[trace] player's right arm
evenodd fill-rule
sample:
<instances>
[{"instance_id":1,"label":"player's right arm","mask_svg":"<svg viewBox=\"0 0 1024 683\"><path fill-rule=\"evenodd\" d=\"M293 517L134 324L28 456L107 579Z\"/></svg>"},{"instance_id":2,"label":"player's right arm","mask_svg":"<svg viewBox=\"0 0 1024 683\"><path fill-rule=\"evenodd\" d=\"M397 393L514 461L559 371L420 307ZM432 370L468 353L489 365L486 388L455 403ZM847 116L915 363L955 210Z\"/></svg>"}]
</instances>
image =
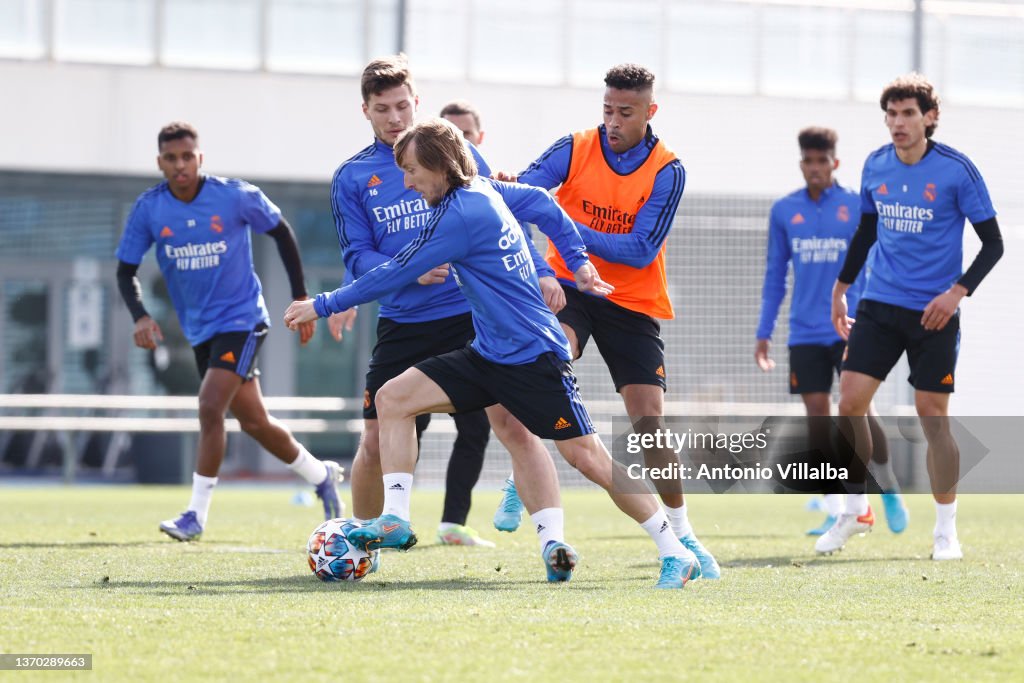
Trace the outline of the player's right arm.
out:
<instances>
[{"instance_id":1,"label":"player's right arm","mask_svg":"<svg viewBox=\"0 0 1024 683\"><path fill-rule=\"evenodd\" d=\"M769 355L772 335L776 322L779 309L786 294L786 277L792 254L785 223L780 217L778 206L774 205L770 214L767 248L766 267L762 290L762 300L760 317L756 335L755 360L762 371L771 370L775 364Z\"/></svg>"},{"instance_id":2,"label":"player's right arm","mask_svg":"<svg viewBox=\"0 0 1024 683\"><path fill-rule=\"evenodd\" d=\"M573 143L573 135L567 135L555 142L539 157L517 176L513 176L506 174L498 174L498 180L507 180L550 190L560 185L567 179L570 166Z\"/></svg>"},{"instance_id":3,"label":"player's right arm","mask_svg":"<svg viewBox=\"0 0 1024 683\"><path fill-rule=\"evenodd\" d=\"M285 321L291 330L294 325L318 317L325 317L345 310L357 304L375 300L391 292L415 282L420 275L434 268L436 264L458 260L466 254L470 243L470 237L464 219L456 214L437 212L416 238L405 246L396 256L358 278L350 284L330 292L317 295L309 307L305 301L294 302L285 313Z\"/></svg>"},{"instance_id":4,"label":"player's right arm","mask_svg":"<svg viewBox=\"0 0 1024 683\"><path fill-rule=\"evenodd\" d=\"M390 259L388 255L378 251L373 229L368 219L363 202L358 193L358 184L346 177L344 163L335 174L331 188L331 200L332 210L346 271L351 273L355 279Z\"/></svg>"},{"instance_id":5,"label":"player's right arm","mask_svg":"<svg viewBox=\"0 0 1024 683\"><path fill-rule=\"evenodd\" d=\"M154 242L149 226L149 213L144 198L140 197L136 202L129 216L116 252L119 261L116 276L119 292L131 314L134 322L133 339L136 346L147 349L155 349L158 341L163 341L163 336L159 326L149 315L142 302L141 284L137 277L137 271L142 259Z\"/></svg>"}]
</instances>

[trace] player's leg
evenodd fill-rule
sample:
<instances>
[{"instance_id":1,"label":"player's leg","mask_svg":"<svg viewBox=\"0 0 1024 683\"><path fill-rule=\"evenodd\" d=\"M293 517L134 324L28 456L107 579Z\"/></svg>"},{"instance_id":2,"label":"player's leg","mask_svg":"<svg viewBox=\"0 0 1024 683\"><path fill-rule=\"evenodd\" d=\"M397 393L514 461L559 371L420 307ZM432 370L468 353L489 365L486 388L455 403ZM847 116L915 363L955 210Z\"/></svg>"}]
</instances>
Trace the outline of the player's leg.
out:
<instances>
[{"instance_id":1,"label":"player's leg","mask_svg":"<svg viewBox=\"0 0 1024 683\"><path fill-rule=\"evenodd\" d=\"M384 503L380 457L379 425L376 402L377 392L386 382L402 373L416 362L418 350L424 336L418 324L399 323L387 318L379 318L377 326L377 340L372 352L365 378L363 409L363 429L350 472L351 493L353 504L353 516L359 521L367 521L379 517ZM417 421L416 435L418 440L422 430L429 422L429 415Z\"/></svg>"},{"instance_id":2,"label":"player's leg","mask_svg":"<svg viewBox=\"0 0 1024 683\"><path fill-rule=\"evenodd\" d=\"M225 415L232 399L243 383L245 377L236 372L237 362L250 337L267 330L265 326L250 333L238 332L217 335L193 348L199 374L202 380L198 400L200 431L197 448L197 462L193 477L192 494L186 511L177 518L163 521L159 526L160 530L178 541L198 540L203 531L226 447Z\"/></svg>"},{"instance_id":3,"label":"player's leg","mask_svg":"<svg viewBox=\"0 0 1024 683\"><path fill-rule=\"evenodd\" d=\"M909 522L909 511L901 494L899 484L892 467L888 442L883 425L873 403L869 406L868 421L872 444L872 455L868 470L880 488L884 511L888 528L894 533L903 533Z\"/></svg>"},{"instance_id":4,"label":"player's leg","mask_svg":"<svg viewBox=\"0 0 1024 683\"><path fill-rule=\"evenodd\" d=\"M660 323L652 317L623 308L609 301L593 297L585 297L585 304L592 327L593 338L609 370L616 389L621 395L635 432L641 434L651 434L664 429L664 396L666 389L666 368L664 343L660 336ZM720 577L720 568L712 555L698 539L688 518L688 511L681 480L658 479L653 482L661 499L674 534L700 561L703 578L716 579ZM670 448L644 448L645 463L648 467L663 468L678 461L678 455Z\"/></svg>"},{"instance_id":5,"label":"player's leg","mask_svg":"<svg viewBox=\"0 0 1024 683\"><path fill-rule=\"evenodd\" d=\"M673 532L666 515L653 494L649 493L644 482L631 479L621 464L615 463L596 434L588 412L580 397L571 364L550 353L543 355L532 363L513 367L492 365L495 396L503 406L536 435L554 440L561 455L587 478L605 489L618 508L640 524L655 542L664 564L659 587L680 587L700 575L700 564L696 556L682 544ZM568 580L572 572L567 572L564 580Z\"/></svg>"},{"instance_id":6,"label":"player's leg","mask_svg":"<svg viewBox=\"0 0 1024 683\"><path fill-rule=\"evenodd\" d=\"M590 317L585 304L585 295L578 292L575 288L562 285L566 298L566 304L557 315L561 328L569 343L571 358L575 359L580 357L590 337L591 331ZM519 497L513 474L508 477L502 489L502 496L493 518L493 526L500 531L513 532L519 527L523 510L523 504Z\"/></svg>"},{"instance_id":7,"label":"player's leg","mask_svg":"<svg viewBox=\"0 0 1024 683\"><path fill-rule=\"evenodd\" d=\"M364 418L363 429L355 456L351 467L350 476L351 491L353 506L352 514L357 520L365 521L378 517L383 506L383 489L381 485L381 476L379 440L379 422L376 418L372 419Z\"/></svg>"},{"instance_id":8,"label":"player's leg","mask_svg":"<svg viewBox=\"0 0 1024 683\"><path fill-rule=\"evenodd\" d=\"M834 347L820 344L790 345L789 350L789 391L791 395L799 395L804 405L808 424L808 445L810 450L817 450L822 453L831 453L832 426L831 419L831 388L845 345L840 341L838 357L834 354ZM818 527L808 530L806 535L819 536L825 533L835 522L844 509L844 496L841 492L825 490L823 498L826 518Z\"/></svg>"},{"instance_id":9,"label":"player's leg","mask_svg":"<svg viewBox=\"0 0 1024 683\"><path fill-rule=\"evenodd\" d=\"M959 450L949 426L949 399L955 388L954 379L959 348L959 315L954 315L942 330L926 331L920 324L920 313L905 323L912 331L908 352L911 384L915 387L915 404L928 445L927 456L928 471L936 509L936 520L932 558L936 560L962 559L956 526L957 499L956 490L959 478Z\"/></svg>"},{"instance_id":10,"label":"player's leg","mask_svg":"<svg viewBox=\"0 0 1024 683\"><path fill-rule=\"evenodd\" d=\"M873 513L867 501L866 488L866 462L870 459L871 435L866 417L869 404L882 381L874 377L847 369L843 373L840 380L839 427L839 457L849 473L848 492L843 513L839 515L835 524L819 537L815 544L816 552L830 554L841 549L852 536L870 531L874 523Z\"/></svg>"},{"instance_id":11,"label":"player's leg","mask_svg":"<svg viewBox=\"0 0 1024 683\"><path fill-rule=\"evenodd\" d=\"M380 454L384 499L382 514L371 523L349 535L354 543L370 548L389 547L407 550L418 541L410 525L410 501L416 457L416 444L415 421L417 415L429 412L457 412L451 397L432 379L418 368L439 359L435 358L407 370L383 386L377 393L375 402L379 418ZM467 411L479 409L493 402L479 386L465 386L457 398ZM441 359L470 353L464 350L447 354Z\"/></svg>"},{"instance_id":12,"label":"player's leg","mask_svg":"<svg viewBox=\"0 0 1024 683\"><path fill-rule=\"evenodd\" d=\"M480 477L491 429L487 414L483 411L472 411L465 413L455 413L453 417L457 431L446 473L445 495L442 515L437 534L439 542L448 545L494 547L494 543L484 539L473 529L465 525L472 502L472 491Z\"/></svg>"},{"instance_id":13,"label":"player's leg","mask_svg":"<svg viewBox=\"0 0 1024 683\"><path fill-rule=\"evenodd\" d=\"M239 421L242 430L258 441L262 447L287 465L296 474L315 487L316 494L323 504L325 520L344 516L344 507L337 488L343 478L343 468L336 462L319 460L297 441L286 425L269 414L264 403L258 377L254 377L237 391L230 405L231 412Z\"/></svg>"},{"instance_id":14,"label":"player's leg","mask_svg":"<svg viewBox=\"0 0 1024 683\"><path fill-rule=\"evenodd\" d=\"M948 560L961 559L963 555L958 538L956 523L957 501L956 492L959 476L959 448L950 430L948 414L949 394L917 390L915 394L915 404L927 442L927 468L936 509L936 521L933 533L933 545L932 560Z\"/></svg>"},{"instance_id":15,"label":"player's leg","mask_svg":"<svg viewBox=\"0 0 1024 683\"><path fill-rule=\"evenodd\" d=\"M903 318L906 309L870 300L862 300L858 308L855 324L852 328L843 360L840 381L838 452L843 466L847 467L849 474L845 511L831 529L817 540L815 547L818 552L829 554L842 548L853 535L866 532L873 526L874 518L866 496L867 463L871 460L872 442L867 416L873 396L907 347L906 322Z\"/></svg>"},{"instance_id":16,"label":"player's leg","mask_svg":"<svg viewBox=\"0 0 1024 683\"><path fill-rule=\"evenodd\" d=\"M540 438L531 432L502 405L497 404L487 408L487 413L496 435L509 452L513 462L513 468L519 483L517 488L521 497L520 510L524 505L535 527L542 553L553 543L565 546L564 523L564 513L561 504L557 473L554 463ZM567 556L562 558L564 564L569 564ZM571 549L563 551L569 553Z\"/></svg>"}]
</instances>

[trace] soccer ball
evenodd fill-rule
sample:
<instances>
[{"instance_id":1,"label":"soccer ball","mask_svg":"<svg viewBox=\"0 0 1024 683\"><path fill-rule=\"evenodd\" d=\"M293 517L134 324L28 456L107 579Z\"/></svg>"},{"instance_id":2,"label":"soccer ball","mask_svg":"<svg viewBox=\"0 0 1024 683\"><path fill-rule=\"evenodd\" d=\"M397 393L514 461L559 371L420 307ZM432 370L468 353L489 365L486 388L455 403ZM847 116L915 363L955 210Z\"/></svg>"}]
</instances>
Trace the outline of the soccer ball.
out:
<instances>
[{"instance_id":1,"label":"soccer ball","mask_svg":"<svg viewBox=\"0 0 1024 683\"><path fill-rule=\"evenodd\" d=\"M347 538L348 532L361 526L360 522L345 518L335 518L322 523L313 531L307 543L308 559L310 568L317 577L324 581L358 581L365 577L376 563L379 550L367 551L354 546Z\"/></svg>"}]
</instances>

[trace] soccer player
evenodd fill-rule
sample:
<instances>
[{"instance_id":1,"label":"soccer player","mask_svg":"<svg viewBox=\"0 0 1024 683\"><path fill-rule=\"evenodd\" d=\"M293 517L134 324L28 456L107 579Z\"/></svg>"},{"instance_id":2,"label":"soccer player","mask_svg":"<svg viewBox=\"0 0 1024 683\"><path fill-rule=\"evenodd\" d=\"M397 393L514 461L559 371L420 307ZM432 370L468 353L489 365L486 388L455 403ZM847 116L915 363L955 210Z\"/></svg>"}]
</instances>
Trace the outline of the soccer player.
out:
<instances>
[{"instance_id":1,"label":"soccer player","mask_svg":"<svg viewBox=\"0 0 1024 683\"><path fill-rule=\"evenodd\" d=\"M399 135L412 125L418 101L408 64L403 54L373 60L362 74L362 109L374 133L373 143L339 166L332 183L332 206L348 278L358 278L390 259L418 237L431 212L425 200L404 186L401 172L395 164L392 146ZM364 397L364 430L351 472L354 514L362 520L379 516L385 493L381 487L379 431L376 394L383 384L424 359L463 347L474 337L470 306L446 269L432 269L430 273L382 298L376 343L367 373ZM491 427L483 409L453 415L458 432L447 471L444 509L437 536L442 544L494 546L465 524L471 505L471 490L479 478ZM535 458L551 459L541 442L499 408L490 411L496 433L509 450L531 451ZM553 462L545 470L547 483L537 484L545 507L536 509L536 523L552 530L560 542L563 518ZM542 284L552 302L561 296L561 289L549 270ZM430 416L424 414L417 421L419 431L425 428ZM475 148L471 148L479 166L490 173Z\"/></svg>"},{"instance_id":2,"label":"soccer player","mask_svg":"<svg viewBox=\"0 0 1024 683\"><path fill-rule=\"evenodd\" d=\"M839 414L851 418L841 423L861 462L867 462L873 441L863 419L876 390L903 353L907 353L916 407L928 445L928 467L936 510L932 558L939 561L963 558L955 524L959 452L948 425L949 399L954 387L959 341L959 308L964 297L972 294L1003 253L1002 238L986 185L975 165L962 153L932 139L940 114L940 100L930 81L916 73L898 78L883 89L880 101L892 142L873 152L865 162L861 183L861 219L832 293L832 321L841 337L849 340L840 383ZM847 496L846 509L833 527L816 541L816 551L827 554L841 549L852 535L871 530L874 519L865 494L857 485L865 473L861 467L851 469L852 492ZM845 294L866 262L871 272L851 326ZM983 245L964 273L962 242L965 219L970 220Z\"/></svg>"},{"instance_id":3,"label":"soccer player","mask_svg":"<svg viewBox=\"0 0 1024 683\"><path fill-rule=\"evenodd\" d=\"M786 295L786 278L790 262L793 268L793 293L790 311L789 339L789 389L791 394L800 395L808 417L812 445L829 441L829 421L821 419L831 415L831 389L834 375L840 371L845 344L831 324L831 288L837 276L860 217L860 200L857 192L841 185L832 177L839 164L836 154L837 133L830 128L808 127L799 132L798 140L801 156L800 167L806 186L774 202L770 214L766 269L763 286L761 314L756 336L755 361L762 371L770 371L776 365L770 356L771 338L780 306ZM872 457L873 473L881 488L888 527L899 534L906 528L908 517L888 456L888 445L881 424L873 415L868 418L874 446ZM822 525L809 531L808 535L821 535L834 524L842 510L842 494L827 493L824 500L828 516ZM866 277L861 276L847 293L851 308L855 308Z\"/></svg>"},{"instance_id":4,"label":"soccer player","mask_svg":"<svg viewBox=\"0 0 1024 683\"><path fill-rule=\"evenodd\" d=\"M568 462L608 491L617 505L651 534L663 559L658 588L680 588L700 575L700 562L675 538L665 514L652 494L626 492L618 482L613 486L613 462L595 432L577 390L570 359L568 342L542 295L526 235L508 208L515 204L521 215L542 225L563 255L580 290L603 294L610 291L588 259L574 224L544 191L480 178L468 145L451 124L436 119L413 126L395 144L395 158L404 173L405 185L420 193L433 210L418 237L393 258L341 289L318 295L314 301L295 301L284 314L290 329L415 282L419 274L441 262L452 272L470 304L476 337L468 346L416 364L378 391L377 402L381 423L381 454L385 496L384 515L349 535L349 539L359 545L408 549L417 542L410 525L410 496L415 460L415 416L424 412L474 410L500 403L535 434L552 439ZM568 550L555 546L545 555L550 580L569 580Z\"/></svg>"},{"instance_id":5,"label":"soccer player","mask_svg":"<svg viewBox=\"0 0 1024 683\"><path fill-rule=\"evenodd\" d=\"M665 355L659 320L674 318L665 272L665 241L673 223L685 184L685 171L680 161L654 133L649 123L659 109L654 100L654 74L637 64L620 64L606 72L602 126L562 137L517 177L500 173L496 177L548 189L557 188L557 200L576 224L596 267L616 290L605 299L578 291L562 258L549 243L548 260L565 291L566 305L557 316L568 338L573 360L581 355L591 335L601 353L636 431L648 433L663 428L664 393L666 389ZM693 533L681 487L674 484L659 490L673 529L684 545L700 558L703 578L719 578L719 566ZM501 512L513 506L514 487L509 485L495 518L496 525L510 516ZM671 449L644 452L648 461L664 461L674 458Z\"/></svg>"},{"instance_id":6,"label":"soccer player","mask_svg":"<svg viewBox=\"0 0 1024 683\"><path fill-rule=\"evenodd\" d=\"M199 392L200 437L191 499L184 514L160 524L161 531L180 541L198 540L206 525L209 507L226 446L225 413L229 408L245 432L317 489L327 519L343 515L337 488L343 469L335 462L318 460L299 444L285 425L266 413L259 384L256 357L269 328L269 318L252 258L252 232L266 234L274 239L287 272L294 299L307 298L296 236L277 208L258 188L242 180L229 179L203 174L198 131L189 123L174 122L159 130L157 163L166 180L142 193L135 203L117 249L119 290L135 322L134 341L137 347L154 350L164 335L143 306L136 269L147 251L156 244L156 257L183 331L193 349L202 381ZM307 324L300 328L300 340L303 345L314 335L315 325Z\"/></svg>"},{"instance_id":7,"label":"soccer player","mask_svg":"<svg viewBox=\"0 0 1024 683\"><path fill-rule=\"evenodd\" d=\"M477 147L482 144L485 134L483 129L479 110L469 102L462 100L455 100L444 106L440 113L441 117L453 123L463 134L466 140Z\"/></svg>"}]
</instances>

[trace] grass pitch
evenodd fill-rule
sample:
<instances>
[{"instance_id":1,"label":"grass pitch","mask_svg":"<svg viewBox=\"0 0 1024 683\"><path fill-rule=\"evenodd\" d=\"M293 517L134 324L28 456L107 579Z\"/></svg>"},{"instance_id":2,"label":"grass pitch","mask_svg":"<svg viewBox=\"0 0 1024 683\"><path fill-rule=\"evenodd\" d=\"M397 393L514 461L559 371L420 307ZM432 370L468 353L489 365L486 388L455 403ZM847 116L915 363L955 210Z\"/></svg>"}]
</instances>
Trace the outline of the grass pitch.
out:
<instances>
[{"instance_id":1,"label":"grass pitch","mask_svg":"<svg viewBox=\"0 0 1024 683\"><path fill-rule=\"evenodd\" d=\"M881 518L868 538L854 538L842 554L818 559L803 531L821 520L803 510L804 496L690 496L691 517L699 534L724 567L721 581L696 581L682 591L653 591L658 565L651 541L597 490L565 492L567 534L583 558L571 584L547 585L535 535L527 523L514 535L496 533L489 522L499 494L479 491L470 523L500 545L494 549L440 547L433 540L442 494L417 491L412 506L421 544L407 554L385 553L381 571L358 584L323 584L309 573L304 554L305 539L318 522L318 509L289 504L293 489L225 487L216 493L206 536L197 544L179 544L160 535L156 523L178 512L189 496L186 489L145 487L0 488L0 653L93 653L93 673L7 674L28 679L175 680L556 680L560 681L659 680L950 680L1024 680L1024 542L1024 496L962 496L958 523L966 560L940 564L928 560L934 514L930 496L910 496L911 526L899 537L888 532Z\"/></svg>"}]
</instances>

